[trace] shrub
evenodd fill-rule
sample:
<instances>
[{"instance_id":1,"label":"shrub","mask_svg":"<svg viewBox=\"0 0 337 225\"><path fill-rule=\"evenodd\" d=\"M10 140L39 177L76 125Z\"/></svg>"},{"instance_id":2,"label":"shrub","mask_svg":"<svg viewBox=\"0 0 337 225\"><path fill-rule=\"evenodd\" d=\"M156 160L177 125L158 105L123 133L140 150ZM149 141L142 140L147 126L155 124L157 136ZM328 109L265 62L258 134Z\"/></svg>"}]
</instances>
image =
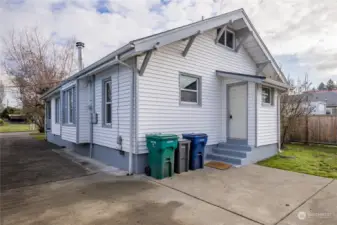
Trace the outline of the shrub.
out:
<instances>
[{"instance_id":1,"label":"shrub","mask_svg":"<svg viewBox=\"0 0 337 225\"><path fill-rule=\"evenodd\" d=\"M4 120L2 119L0 119L0 126L3 126L4 124Z\"/></svg>"}]
</instances>

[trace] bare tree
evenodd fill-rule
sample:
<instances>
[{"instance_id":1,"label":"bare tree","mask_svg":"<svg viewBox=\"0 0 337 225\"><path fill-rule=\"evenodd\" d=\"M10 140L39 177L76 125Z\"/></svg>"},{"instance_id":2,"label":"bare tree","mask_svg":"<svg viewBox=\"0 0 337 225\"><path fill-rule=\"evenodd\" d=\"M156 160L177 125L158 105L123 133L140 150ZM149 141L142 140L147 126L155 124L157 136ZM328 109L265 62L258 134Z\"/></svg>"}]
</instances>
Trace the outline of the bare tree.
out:
<instances>
[{"instance_id":1,"label":"bare tree","mask_svg":"<svg viewBox=\"0 0 337 225\"><path fill-rule=\"evenodd\" d=\"M0 79L0 112L3 108L3 103L5 96L5 88L3 83Z\"/></svg>"},{"instance_id":2,"label":"bare tree","mask_svg":"<svg viewBox=\"0 0 337 225\"><path fill-rule=\"evenodd\" d=\"M4 58L3 63L6 73L14 77L12 81L19 91L18 100L21 101L23 108L23 112L38 126L40 131L44 131L44 103L40 99L41 94L53 87L59 84L60 81L69 75L73 68L74 47L74 40L72 39L63 43L55 44L53 41L52 37L44 38L35 27L35 29L27 30L20 32L13 31L6 36L2 40L4 48L3 52Z\"/></svg>"},{"instance_id":3,"label":"bare tree","mask_svg":"<svg viewBox=\"0 0 337 225\"><path fill-rule=\"evenodd\" d=\"M311 84L306 76L305 80L297 85L297 93L292 95L288 93L281 95L280 103L281 127L281 145L283 149L285 143L289 135L289 131L291 131L296 125L296 121L301 118L305 118L308 123L308 116L313 112L314 108L311 104L311 97L309 92L304 92L309 89ZM308 131L306 134L306 140L308 140Z\"/></svg>"}]
</instances>

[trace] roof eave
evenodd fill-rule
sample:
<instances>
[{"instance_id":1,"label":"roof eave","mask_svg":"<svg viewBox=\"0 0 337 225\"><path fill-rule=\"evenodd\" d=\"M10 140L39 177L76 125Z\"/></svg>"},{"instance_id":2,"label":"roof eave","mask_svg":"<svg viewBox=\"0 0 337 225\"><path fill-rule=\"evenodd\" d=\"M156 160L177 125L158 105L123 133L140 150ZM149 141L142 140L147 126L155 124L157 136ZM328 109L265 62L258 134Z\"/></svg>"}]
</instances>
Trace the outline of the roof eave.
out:
<instances>
[{"instance_id":1,"label":"roof eave","mask_svg":"<svg viewBox=\"0 0 337 225\"><path fill-rule=\"evenodd\" d=\"M45 93L40 97L43 100L47 98L55 91L63 85L71 81L79 78L87 73L104 64L114 59L115 59L116 56L127 53L131 50L135 48L133 43L129 43L109 54L85 68L80 71L79 71L68 78L64 80L58 85ZM133 56L133 54L126 54L128 58Z\"/></svg>"}]
</instances>

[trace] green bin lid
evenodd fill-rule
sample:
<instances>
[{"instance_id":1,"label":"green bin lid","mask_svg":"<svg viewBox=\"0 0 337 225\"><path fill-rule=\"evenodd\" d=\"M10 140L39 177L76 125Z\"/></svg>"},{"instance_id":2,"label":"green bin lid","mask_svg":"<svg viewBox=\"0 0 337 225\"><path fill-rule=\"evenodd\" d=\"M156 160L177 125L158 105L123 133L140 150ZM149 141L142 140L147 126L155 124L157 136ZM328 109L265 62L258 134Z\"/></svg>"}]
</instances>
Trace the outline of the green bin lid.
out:
<instances>
[{"instance_id":1,"label":"green bin lid","mask_svg":"<svg viewBox=\"0 0 337 225\"><path fill-rule=\"evenodd\" d=\"M178 139L178 136L174 134L150 134L146 135L146 138L150 138L160 140Z\"/></svg>"}]
</instances>

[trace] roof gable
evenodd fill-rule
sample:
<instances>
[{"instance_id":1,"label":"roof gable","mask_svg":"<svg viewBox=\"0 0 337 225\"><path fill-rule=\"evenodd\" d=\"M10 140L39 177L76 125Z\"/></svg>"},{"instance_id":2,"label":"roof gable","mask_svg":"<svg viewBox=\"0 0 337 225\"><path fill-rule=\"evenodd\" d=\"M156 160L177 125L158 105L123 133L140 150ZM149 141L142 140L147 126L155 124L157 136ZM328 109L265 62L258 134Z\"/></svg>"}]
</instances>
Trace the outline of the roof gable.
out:
<instances>
[{"instance_id":1,"label":"roof gable","mask_svg":"<svg viewBox=\"0 0 337 225\"><path fill-rule=\"evenodd\" d=\"M212 29L223 27L224 25L228 25L238 33L241 37L240 43L246 50L250 56L257 64L257 66L263 68L255 75L269 74L269 78L281 81L287 84L287 80L272 56L243 9L240 9L204 20L166 31L129 42L134 45L135 53L141 53L167 45L171 43L189 38ZM245 34L250 34L247 38Z\"/></svg>"}]
</instances>

